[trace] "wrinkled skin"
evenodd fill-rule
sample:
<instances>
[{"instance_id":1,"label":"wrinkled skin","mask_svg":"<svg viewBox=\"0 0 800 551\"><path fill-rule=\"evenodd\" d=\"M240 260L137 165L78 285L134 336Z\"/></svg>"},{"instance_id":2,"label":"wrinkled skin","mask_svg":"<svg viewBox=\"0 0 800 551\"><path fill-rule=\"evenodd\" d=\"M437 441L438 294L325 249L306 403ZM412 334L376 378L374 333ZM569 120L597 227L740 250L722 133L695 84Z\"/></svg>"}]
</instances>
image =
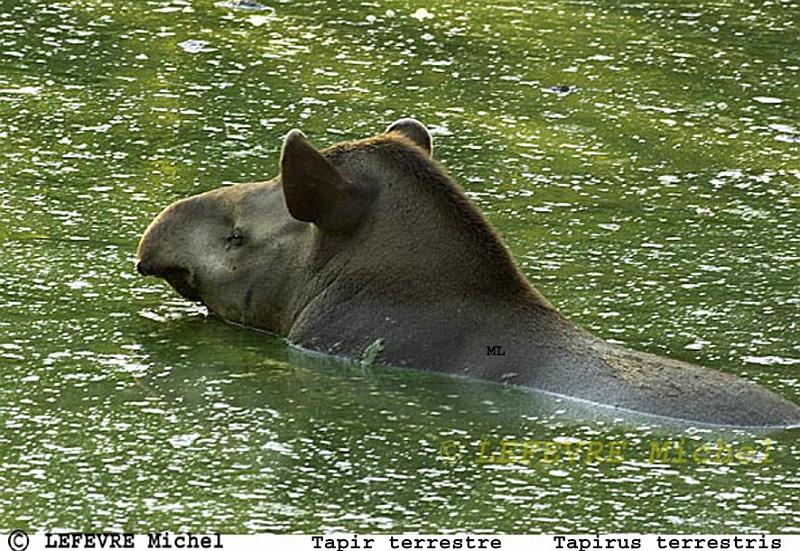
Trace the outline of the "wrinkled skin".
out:
<instances>
[{"instance_id":1,"label":"wrinkled skin","mask_svg":"<svg viewBox=\"0 0 800 551\"><path fill-rule=\"evenodd\" d=\"M282 148L279 177L266 182L241 184L204 193L169 205L151 224L139 243L137 268L142 274L163 277L185 298L201 302L223 319L277 333L308 349L356 358L376 339L384 340L379 362L421 368L519 385L600 404L664 417L718 425L786 427L800 425L800 406L735 376L605 343L572 324L530 286L489 224L432 157L428 130L412 119L401 119L377 137L317 151L298 130L288 133ZM505 356L487 356L487 346L502 346Z\"/></svg>"}]
</instances>

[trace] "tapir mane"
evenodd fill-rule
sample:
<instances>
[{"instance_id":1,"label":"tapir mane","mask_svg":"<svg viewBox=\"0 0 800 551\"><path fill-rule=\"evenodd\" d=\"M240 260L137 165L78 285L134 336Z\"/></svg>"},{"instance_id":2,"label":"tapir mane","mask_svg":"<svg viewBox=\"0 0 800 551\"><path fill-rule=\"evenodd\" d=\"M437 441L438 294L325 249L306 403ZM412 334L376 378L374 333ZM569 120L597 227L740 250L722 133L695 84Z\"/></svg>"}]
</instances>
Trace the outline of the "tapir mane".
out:
<instances>
[{"instance_id":1,"label":"tapir mane","mask_svg":"<svg viewBox=\"0 0 800 551\"><path fill-rule=\"evenodd\" d=\"M397 168L408 177L408 182L424 195L429 196L455 224L472 243L475 249L492 268L497 291L511 289L528 293L532 290L526 278L522 275L508 250L496 231L441 164L400 133L391 131L369 139L338 144L323 151L324 155L335 164L349 154L366 151L376 154L384 162Z\"/></svg>"}]
</instances>

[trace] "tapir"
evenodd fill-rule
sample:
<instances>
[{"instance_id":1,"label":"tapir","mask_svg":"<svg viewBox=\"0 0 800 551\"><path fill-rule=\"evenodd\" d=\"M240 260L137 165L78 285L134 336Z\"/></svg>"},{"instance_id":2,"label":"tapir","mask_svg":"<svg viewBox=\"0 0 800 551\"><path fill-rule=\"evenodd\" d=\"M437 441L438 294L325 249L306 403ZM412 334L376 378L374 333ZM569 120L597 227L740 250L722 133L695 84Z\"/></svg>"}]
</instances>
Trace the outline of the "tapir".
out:
<instances>
[{"instance_id":1,"label":"tapir","mask_svg":"<svg viewBox=\"0 0 800 551\"><path fill-rule=\"evenodd\" d=\"M163 209L144 232L137 250L137 269L143 275L163 277L182 297L200 302L221 319L283 335L292 343L314 351L357 359L374 343L380 344L378 363L424 369L524 387L605 406L701 424L764 427L800 427L800 406L751 382L726 373L608 343L573 324L527 281L494 228L432 155L431 133L415 119L400 119L376 137L316 149L299 129L290 131L282 143L279 175L271 180L224 187L179 200Z\"/></svg>"}]
</instances>

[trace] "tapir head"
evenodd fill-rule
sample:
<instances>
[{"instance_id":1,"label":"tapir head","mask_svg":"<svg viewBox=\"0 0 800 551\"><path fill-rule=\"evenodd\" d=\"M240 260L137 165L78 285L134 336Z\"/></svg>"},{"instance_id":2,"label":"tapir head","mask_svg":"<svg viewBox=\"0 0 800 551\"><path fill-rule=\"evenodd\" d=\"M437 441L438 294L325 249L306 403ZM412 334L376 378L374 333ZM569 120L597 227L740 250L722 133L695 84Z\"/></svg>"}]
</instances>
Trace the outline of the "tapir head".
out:
<instances>
[{"instance_id":1,"label":"tapir head","mask_svg":"<svg viewBox=\"0 0 800 551\"><path fill-rule=\"evenodd\" d=\"M225 319L285 334L298 312L336 279L364 292L364 287L396 296L435 280L457 288L457 279L475 273L469 263L493 261L493 255L510 264L510 256L477 210L431 157L431 137L423 125L412 119L400 119L376 138L337 145L322 151L316 150L299 130L292 130L284 140L280 161L280 176L270 181L229 186L178 201L159 214L145 232L138 246L137 269L142 274L163 277L181 296L200 302ZM486 281L486 285L497 289L497 281ZM513 268L512 280L519 275Z\"/></svg>"}]
</instances>

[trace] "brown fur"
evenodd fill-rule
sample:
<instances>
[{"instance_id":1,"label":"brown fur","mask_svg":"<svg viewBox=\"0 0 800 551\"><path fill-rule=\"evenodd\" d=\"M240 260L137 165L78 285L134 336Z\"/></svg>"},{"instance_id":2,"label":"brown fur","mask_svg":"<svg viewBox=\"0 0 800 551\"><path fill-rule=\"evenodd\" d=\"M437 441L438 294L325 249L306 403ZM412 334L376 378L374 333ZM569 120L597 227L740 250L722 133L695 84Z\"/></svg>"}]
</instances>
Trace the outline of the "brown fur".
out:
<instances>
[{"instance_id":1,"label":"brown fur","mask_svg":"<svg viewBox=\"0 0 800 551\"><path fill-rule=\"evenodd\" d=\"M519 269L499 235L484 216L469 199L461 188L438 161L430 157L412 141L399 132L389 132L364 140L338 144L321 151L325 156L335 164L343 157L356 151L369 152L377 155L404 171L417 190L422 194L431 195L434 203L439 205L448 218L469 238L478 252L493 266L492 275L494 279L491 287L500 295L508 296L517 295L521 298L532 299L537 306L553 309L549 302L533 288Z\"/></svg>"},{"instance_id":2,"label":"brown fur","mask_svg":"<svg viewBox=\"0 0 800 551\"><path fill-rule=\"evenodd\" d=\"M385 343L379 362L471 376L505 384L510 383L618 408L695 422L729 425L800 426L800 407L764 389L727 374L609 344L580 329L555 310L524 278L499 236L459 186L429 154L429 134L418 122L403 118L392 131L370 139L336 145L319 153L299 131L289 132L280 159L286 173L274 181L236 185L185 199L166 208L145 231L139 246L139 271L165 278L182 296L205 303L211 311L225 319L283 334L294 343L326 353L358 358L367 346L379 338ZM487 356L487 347L500 345L506 356Z\"/></svg>"}]
</instances>

